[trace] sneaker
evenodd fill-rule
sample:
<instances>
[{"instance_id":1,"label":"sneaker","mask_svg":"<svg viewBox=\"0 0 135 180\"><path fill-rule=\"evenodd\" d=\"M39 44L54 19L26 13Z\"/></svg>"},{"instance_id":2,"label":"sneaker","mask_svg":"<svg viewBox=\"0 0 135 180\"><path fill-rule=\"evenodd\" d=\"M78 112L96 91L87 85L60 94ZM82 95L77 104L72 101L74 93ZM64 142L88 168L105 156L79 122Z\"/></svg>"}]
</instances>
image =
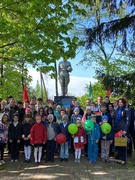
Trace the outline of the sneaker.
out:
<instances>
[{"instance_id":1,"label":"sneaker","mask_svg":"<svg viewBox=\"0 0 135 180\"><path fill-rule=\"evenodd\" d=\"M68 158L65 158L64 161L68 162Z\"/></svg>"},{"instance_id":2,"label":"sneaker","mask_svg":"<svg viewBox=\"0 0 135 180\"><path fill-rule=\"evenodd\" d=\"M93 160L93 164L96 164L96 160Z\"/></svg>"},{"instance_id":3,"label":"sneaker","mask_svg":"<svg viewBox=\"0 0 135 180\"><path fill-rule=\"evenodd\" d=\"M92 164L94 162L91 160L89 160L89 163Z\"/></svg>"},{"instance_id":4,"label":"sneaker","mask_svg":"<svg viewBox=\"0 0 135 180\"><path fill-rule=\"evenodd\" d=\"M62 158L60 158L60 162L63 162L65 160Z\"/></svg>"},{"instance_id":5,"label":"sneaker","mask_svg":"<svg viewBox=\"0 0 135 180\"><path fill-rule=\"evenodd\" d=\"M105 163L105 159L103 158L100 160L104 163Z\"/></svg>"},{"instance_id":6,"label":"sneaker","mask_svg":"<svg viewBox=\"0 0 135 180\"><path fill-rule=\"evenodd\" d=\"M15 162L18 162L18 159L15 159Z\"/></svg>"},{"instance_id":7,"label":"sneaker","mask_svg":"<svg viewBox=\"0 0 135 180\"><path fill-rule=\"evenodd\" d=\"M38 164L39 166L38 162L35 162L36 167Z\"/></svg>"},{"instance_id":8,"label":"sneaker","mask_svg":"<svg viewBox=\"0 0 135 180\"><path fill-rule=\"evenodd\" d=\"M0 163L5 164L5 161L3 160L0 161L2 162Z\"/></svg>"},{"instance_id":9,"label":"sneaker","mask_svg":"<svg viewBox=\"0 0 135 180\"><path fill-rule=\"evenodd\" d=\"M80 163L80 159L79 158L77 162Z\"/></svg>"},{"instance_id":10,"label":"sneaker","mask_svg":"<svg viewBox=\"0 0 135 180\"><path fill-rule=\"evenodd\" d=\"M77 159L76 157L74 162L77 163L78 162Z\"/></svg>"},{"instance_id":11,"label":"sneaker","mask_svg":"<svg viewBox=\"0 0 135 180\"><path fill-rule=\"evenodd\" d=\"M29 159L26 161L29 163L32 161Z\"/></svg>"},{"instance_id":12,"label":"sneaker","mask_svg":"<svg viewBox=\"0 0 135 180\"><path fill-rule=\"evenodd\" d=\"M38 165L42 165L42 163L40 162L38 162Z\"/></svg>"},{"instance_id":13,"label":"sneaker","mask_svg":"<svg viewBox=\"0 0 135 180\"><path fill-rule=\"evenodd\" d=\"M12 158L10 162L13 163L14 161Z\"/></svg>"},{"instance_id":14,"label":"sneaker","mask_svg":"<svg viewBox=\"0 0 135 180\"><path fill-rule=\"evenodd\" d=\"M110 161L108 157L106 160L107 163L110 163Z\"/></svg>"}]
</instances>

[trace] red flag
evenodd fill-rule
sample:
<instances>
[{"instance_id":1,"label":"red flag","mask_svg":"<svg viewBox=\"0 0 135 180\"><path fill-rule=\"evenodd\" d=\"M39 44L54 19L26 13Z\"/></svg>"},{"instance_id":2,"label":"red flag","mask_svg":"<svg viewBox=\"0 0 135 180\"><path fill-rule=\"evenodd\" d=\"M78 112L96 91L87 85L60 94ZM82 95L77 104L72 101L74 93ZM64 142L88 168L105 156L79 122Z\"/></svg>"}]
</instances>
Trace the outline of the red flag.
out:
<instances>
[{"instance_id":1,"label":"red flag","mask_svg":"<svg viewBox=\"0 0 135 180\"><path fill-rule=\"evenodd\" d=\"M29 98L27 89L25 83L24 85L23 96L23 100L24 102L28 101L29 103Z\"/></svg>"},{"instance_id":2,"label":"red flag","mask_svg":"<svg viewBox=\"0 0 135 180\"><path fill-rule=\"evenodd\" d=\"M108 88L106 92L106 96L110 96L111 92L110 88Z\"/></svg>"}]
</instances>

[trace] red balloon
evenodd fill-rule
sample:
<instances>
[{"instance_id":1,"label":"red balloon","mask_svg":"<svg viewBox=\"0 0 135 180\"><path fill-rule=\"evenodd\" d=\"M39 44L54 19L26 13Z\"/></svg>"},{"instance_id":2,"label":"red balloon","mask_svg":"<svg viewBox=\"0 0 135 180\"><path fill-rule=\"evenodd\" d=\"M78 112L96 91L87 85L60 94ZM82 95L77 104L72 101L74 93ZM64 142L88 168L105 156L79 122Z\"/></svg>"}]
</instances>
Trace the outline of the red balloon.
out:
<instances>
[{"instance_id":1,"label":"red balloon","mask_svg":"<svg viewBox=\"0 0 135 180\"><path fill-rule=\"evenodd\" d=\"M66 142L66 136L63 134L61 133L56 136L56 141L58 144L62 144Z\"/></svg>"}]
</instances>

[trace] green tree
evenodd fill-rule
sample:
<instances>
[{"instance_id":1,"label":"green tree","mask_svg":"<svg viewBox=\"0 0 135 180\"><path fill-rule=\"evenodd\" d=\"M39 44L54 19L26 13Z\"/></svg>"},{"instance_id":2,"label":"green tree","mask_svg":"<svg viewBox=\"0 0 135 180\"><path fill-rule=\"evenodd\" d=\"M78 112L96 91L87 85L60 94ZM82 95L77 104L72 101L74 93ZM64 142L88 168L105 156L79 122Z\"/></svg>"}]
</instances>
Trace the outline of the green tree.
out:
<instances>
[{"instance_id":1,"label":"green tree","mask_svg":"<svg viewBox=\"0 0 135 180\"><path fill-rule=\"evenodd\" d=\"M79 43L79 39L76 37L71 37L69 32L73 28L75 19L71 16L73 9L75 5L73 1L68 1L54 0L50 2L49 0L44 1L40 0L20 1L11 0L5 1L6 0L1 0L0 5L0 21L1 25L0 32L0 62L1 66L6 65L6 63L14 62L15 66L21 60L25 60L26 64L30 64L38 70L43 73L49 72L53 78L57 78L56 70L54 66L55 62L61 58L65 60L70 58L74 58L76 54L76 49Z\"/></svg>"},{"instance_id":2,"label":"green tree","mask_svg":"<svg viewBox=\"0 0 135 180\"><path fill-rule=\"evenodd\" d=\"M43 98L43 100L45 103L48 97L48 92L46 92L46 90L42 87L40 85L38 80L35 88L35 96L38 98Z\"/></svg>"},{"instance_id":3,"label":"green tree","mask_svg":"<svg viewBox=\"0 0 135 180\"><path fill-rule=\"evenodd\" d=\"M96 103L97 101L97 97L100 96L105 97L106 93L105 87L100 82L96 82L96 83L92 85L93 96L94 100L95 101L92 101ZM84 95L80 97L77 97L77 99L80 103L82 108L85 109L86 105L86 101L89 97L89 85L86 86L87 94Z\"/></svg>"}]
</instances>

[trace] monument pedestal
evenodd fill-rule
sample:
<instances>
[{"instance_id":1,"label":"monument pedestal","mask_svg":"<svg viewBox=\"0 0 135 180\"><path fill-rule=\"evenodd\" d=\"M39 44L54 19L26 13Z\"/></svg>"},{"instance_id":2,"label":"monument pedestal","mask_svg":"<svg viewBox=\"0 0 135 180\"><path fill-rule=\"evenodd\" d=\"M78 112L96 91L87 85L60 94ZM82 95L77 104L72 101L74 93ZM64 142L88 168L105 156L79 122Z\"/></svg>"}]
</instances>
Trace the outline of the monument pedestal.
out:
<instances>
[{"instance_id":1,"label":"monument pedestal","mask_svg":"<svg viewBox=\"0 0 135 180\"><path fill-rule=\"evenodd\" d=\"M73 100L74 96L54 96L54 101L58 104L56 105L60 105L64 108L70 108L70 107L72 103L72 98Z\"/></svg>"}]
</instances>

